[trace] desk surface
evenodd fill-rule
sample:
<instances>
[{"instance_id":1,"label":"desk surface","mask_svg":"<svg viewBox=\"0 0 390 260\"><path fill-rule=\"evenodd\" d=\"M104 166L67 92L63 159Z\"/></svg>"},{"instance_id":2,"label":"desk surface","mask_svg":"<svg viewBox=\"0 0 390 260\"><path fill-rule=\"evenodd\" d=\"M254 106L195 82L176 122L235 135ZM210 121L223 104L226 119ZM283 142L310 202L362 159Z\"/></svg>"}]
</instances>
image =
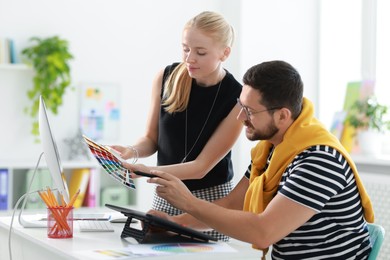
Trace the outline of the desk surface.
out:
<instances>
[{"instance_id":1,"label":"desk surface","mask_svg":"<svg viewBox=\"0 0 390 260\"><path fill-rule=\"evenodd\" d=\"M95 250L121 250L125 249L129 246L136 246L137 242L131 238L122 239L120 235L125 224L121 223L113 224L116 232L80 232L76 221L74 225L74 234L72 239L51 239L47 237L46 228L24 228L20 226L16 216L13 223L13 232L11 236L12 259L41 259L54 259L58 260L63 259L89 259ZM226 244L236 252L206 253L189 253L185 254L185 259L260 259L262 255L261 251L252 249L250 244L241 242L236 240L233 240ZM8 240L11 217L5 216L0 218L0 259L9 259ZM164 256L140 257L143 259L183 259L183 254L173 254ZM108 256L105 258L102 257L97 259L120 259ZM140 259L138 255L135 259Z\"/></svg>"}]
</instances>

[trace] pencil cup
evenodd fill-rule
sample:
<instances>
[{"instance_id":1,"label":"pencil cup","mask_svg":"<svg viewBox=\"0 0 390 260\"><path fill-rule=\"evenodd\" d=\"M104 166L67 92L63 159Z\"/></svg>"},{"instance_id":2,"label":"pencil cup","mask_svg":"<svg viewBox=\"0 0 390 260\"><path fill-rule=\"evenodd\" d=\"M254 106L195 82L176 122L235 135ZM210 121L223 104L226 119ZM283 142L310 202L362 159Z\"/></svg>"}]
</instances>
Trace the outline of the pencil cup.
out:
<instances>
[{"instance_id":1,"label":"pencil cup","mask_svg":"<svg viewBox=\"0 0 390 260\"><path fill-rule=\"evenodd\" d=\"M48 207L47 210L47 222L48 220L47 234L49 238L73 238L73 207Z\"/></svg>"}]
</instances>

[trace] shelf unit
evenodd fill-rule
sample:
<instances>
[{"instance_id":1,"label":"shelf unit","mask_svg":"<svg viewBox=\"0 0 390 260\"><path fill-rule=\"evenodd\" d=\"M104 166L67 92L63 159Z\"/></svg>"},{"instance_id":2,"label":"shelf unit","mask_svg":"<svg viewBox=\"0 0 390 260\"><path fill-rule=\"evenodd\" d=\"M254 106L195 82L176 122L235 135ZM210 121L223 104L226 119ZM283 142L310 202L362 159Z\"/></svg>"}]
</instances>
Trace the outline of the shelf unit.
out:
<instances>
[{"instance_id":1,"label":"shelf unit","mask_svg":"<svg viewBox=\"0 0 390 260\"><path fill-rule=\"evenodd\" d=\"M17 201L27 190L28 183L27 176L27 171L34 170L36 166L36 162L21 162L13 161L15 162L0 163L0 169L5 169L8 173L8 181L7 185L8 189L7 196L7 200L8 210L13 208ZM71 175L72 170L82 168L98 169L94 163L86 161L88 162L63 162L62 164L67 183L69 184L69 180ZM47 169L46 164L43 156L38 166L38 170ZM97 182L96 180L94 190L97 191L101 188L98 180ZM96 201L100 201L99 192L96 192ZM42 172L37 172L33 181L37 181L38 175ZM42 187L40 188L44 189L47 187Z\"/></svg>"},{"instance_id":2,"label":"shelf unit","mask_svg":"<svg viewBox=\"0 0 390 260\"><path fill-rule=\"evenodd\" d=\"M71 172L76 169L87 168L94 169L96 173L94 188L96 199L96 206L99 207L103 203L101 196L103 194L108 194L110 201L107 202L115 205L115 200L122 196L126 196L127 205L132 205L136 203L136 192L132 190L127 189L110 177L105 172L92 157L91 160L79 161L62 161L62 165L69 187ZM26 191L27 172L35 169L37 161L32 159L26 160L21 160L14 156L10 159L6 156L9 154L21 154L11 147L9 152L7 147L8 154L4 153L2 158L0 155L0 169L5 169L8 173L6 184L7 189L7 209L0 209L0 212L12 209L17 201ZM8 87L4 89L6 98L16 98L19 91L20 93L20 86L24 87L26 82L31 82L33 69L27 65L23 64L0 64L0 68L1 78L0 83ZM26 139L13 137L13 131L7 137L5 147L11 144L16 147L25 144L20 142ZM47 169L45 160L43 156L39 164L39 169ZM0 187L4 187L4 183L0 183ZM12 92L7 92L7 89L12 89ZM12 114L16 117L20 114ZM6 117L9 120L12 116ZM2 195L0 189L0 196ZM10 140L14 138L16 140Z\"/></svg>"}]
</instances>

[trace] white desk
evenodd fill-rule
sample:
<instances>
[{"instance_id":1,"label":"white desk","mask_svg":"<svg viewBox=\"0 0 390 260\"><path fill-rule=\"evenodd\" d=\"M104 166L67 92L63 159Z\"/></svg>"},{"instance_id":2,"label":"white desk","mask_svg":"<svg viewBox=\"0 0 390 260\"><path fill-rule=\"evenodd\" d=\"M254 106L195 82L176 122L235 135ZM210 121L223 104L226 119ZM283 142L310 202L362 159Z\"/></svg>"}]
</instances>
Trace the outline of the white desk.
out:
<instances>
[{"instance_id":1,"label":"white desk","mask_svg":"<svg viewBox=\"0 0 390 260\"><path fill-rule=\"evenodd\" d=\"M51 259L49 260L74 259L85 259L80 252L86 252L98 249L103 250L124 248L132 244L138 244L134 239L122 239L120 236L124 225L123 223L113 224L115 228L115 232L101 232L97 233L87 232L80 232L77 223L74 224L74 234L72 239L51 239L47 237L46 228L26 228L20 227L16 216L13 223L13 231L11 239L12 256L13 260L31 259L38 260ZM214 259L261 259L262 251L252 249L250 244L234 240L228 244L238 252L226 253L194 253L169 255L165 256L142 257L142 259L165 259L169 260L176 259ZM11 217L5 216L0 218L0 259L3 260L9 259L8 239Z\"/></svg>"}]
</instances>

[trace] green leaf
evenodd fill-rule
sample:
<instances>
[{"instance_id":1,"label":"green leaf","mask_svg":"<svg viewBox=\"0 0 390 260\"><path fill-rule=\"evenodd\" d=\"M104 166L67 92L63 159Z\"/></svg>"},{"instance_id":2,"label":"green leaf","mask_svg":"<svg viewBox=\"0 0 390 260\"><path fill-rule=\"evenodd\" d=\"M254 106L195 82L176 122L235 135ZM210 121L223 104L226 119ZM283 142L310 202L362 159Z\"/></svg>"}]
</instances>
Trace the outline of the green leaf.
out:
<instances>
[{"instance_id":1,"label":"green leaf","mask_svg":"<svg viewBox=\"0 0 390 260\"><path fill-rule=\"evenodd\" d=\"M39 135L38 123L36 120L36 116L38 112L40 95L42 95L49 110L55 114L58 114L58 109L62 104L63 96L71 83L69 61L74 57L69 51L69 46L67 41L57 36L45 38L34 37L30 38L31 46L22 50L22 59L28 64L32 64L35 74L33 80L33 87L27 91L27 96L31 102L30 107L23 110L34 119L31 132L35 136Z\"/></svg>"}]
</instances>

